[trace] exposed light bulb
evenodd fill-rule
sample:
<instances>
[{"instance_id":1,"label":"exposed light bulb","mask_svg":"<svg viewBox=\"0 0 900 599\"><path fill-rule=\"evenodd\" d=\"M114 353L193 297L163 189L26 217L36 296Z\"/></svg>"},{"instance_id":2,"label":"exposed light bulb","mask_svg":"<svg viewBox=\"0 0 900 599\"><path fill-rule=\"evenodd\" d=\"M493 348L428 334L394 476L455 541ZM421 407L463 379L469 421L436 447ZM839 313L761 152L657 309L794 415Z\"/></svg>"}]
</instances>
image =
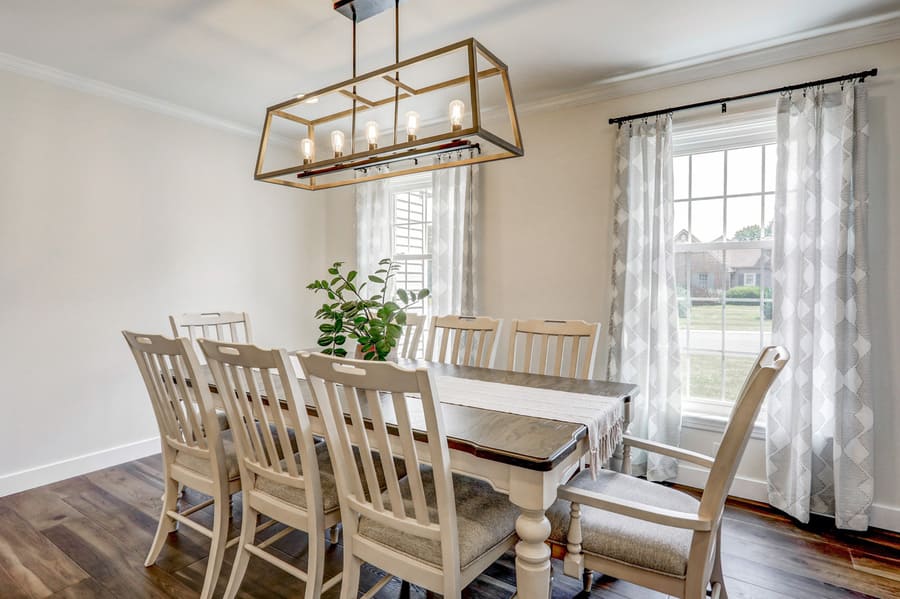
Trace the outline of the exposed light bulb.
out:
<instances>
[{"instance_id":1,"label":"exposed light bulb","mask_svg":"<svg viewBox=\"0 0 900 599\"><path fill-rule=\"evenodd\" d=\"M306 100L305 99L305 103L310 104L315 104L319 102L319 97L313 97Z\"/></svg>"},{"instance_id":2,"label":"exposed light bulb","mask_svg":"<svg viewBox=\"0 0 900 599\"><path fill-rule=\"evenodd\" d=\"M312 139L308 138L301 139L300 146L301 152L303 159L303 164L309 164L313 161L314 149L314 143Z\"/></svg>"},{"instance_id":3,"label":"exposed light bulb","mask_svg":"<svg viewBox=\"0 0 900 599\"><path fill-rule=\"evenodd\" d=\"M344 136L343 132L339 130L336 130L331 132L331 142L334 153L335 158L341 157L343 154L344 140Z\"/></svg>"},{"instance_id":4,"label":"exposed light bulb","mask_svg":"<svg viewBox=\"0 0 900 599\"><path fill-rule=\"evenodd\" d=\"M457 131L462 129L462 123L465 112L465 106L463 102L457 99L449 103L449 118L451 125L451 131Z\"/></svg>"},{"instance_id":5,"label":"exposed light bulb","mask_svg":"<svg viewBox=\"0 0 900 599\"><path fill-rule=\"evenodd\" d=\"M373 121L370 121L365 124L365 133L368 144L369 151L377 149L378 145L379 130L377 122Z\"/></svg>"},{"instance_id":6,"label":"exposed light bulb","mask_svg":"<svg viewBox=\"0 0 900 599\"><path fill-rule=\"evenodd\" d=\"M420 115L414 111L410 111L406 113L407 127L407 134L409 142L416 140L418 130L420 123Z\"/></svg>"}]
</instances>

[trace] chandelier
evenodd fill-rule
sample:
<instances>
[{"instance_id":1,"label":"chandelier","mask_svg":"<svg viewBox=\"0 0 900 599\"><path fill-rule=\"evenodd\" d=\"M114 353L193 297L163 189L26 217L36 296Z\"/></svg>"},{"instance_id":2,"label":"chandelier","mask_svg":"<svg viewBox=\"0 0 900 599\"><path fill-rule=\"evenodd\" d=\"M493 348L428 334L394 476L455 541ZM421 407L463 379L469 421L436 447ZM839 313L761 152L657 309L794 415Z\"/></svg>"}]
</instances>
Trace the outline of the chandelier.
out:
<instances>
[{"instance_id":1,"label":"chandelier","mask_svg":"<svg viewBox=\"0 0 900 599\"><path fill-rule=\"evenodd\" d=\"M254 179L308 190L326 189L372 180L522 156L524 151L506 64L472 37L401 61L399 54L399 0L334 0L334 9L352 21L352 78L309 93L299 94L267 108L254 175ZM357 76L356 24L393 6L395 10L395 63ZM483 106L494 107L486 114Z\"/></svg>"}]
</instances>

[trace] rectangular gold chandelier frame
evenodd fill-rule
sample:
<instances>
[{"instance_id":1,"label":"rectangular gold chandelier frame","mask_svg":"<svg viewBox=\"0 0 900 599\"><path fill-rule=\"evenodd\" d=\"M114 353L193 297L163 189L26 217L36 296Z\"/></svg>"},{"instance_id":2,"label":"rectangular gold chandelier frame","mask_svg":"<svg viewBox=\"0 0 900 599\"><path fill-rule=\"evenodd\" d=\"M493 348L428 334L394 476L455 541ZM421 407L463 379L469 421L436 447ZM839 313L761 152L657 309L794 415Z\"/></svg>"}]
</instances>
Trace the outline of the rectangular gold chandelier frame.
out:
<instances>
[{"instance_id":1,"label":"rectangular gold chandelier frame","mask_svg":"<svg viewBox=\"0 0 900 599\"><path fill-rule=\"evenodd\" d=\"M472 37L446 46L372 71L311 93L299 95L268 107L260 142L254 176L256 180L308 190L326 189L403 175L524 156L524 149L506 64ZM401 100L414 98L454 86L466 85L471 117L469 126L430 134L420 138L398 142L398 105ZM271 144L282 142L280 150L300 141L272 135L272 125L278 118L300 127L306 137L315 141L317 128L349 117L351 121L349 145L350 153L305 163L297 152L297 164L267 171L264 166ZM467 53L467 74L417 88L400 80L399 74L403 69L463 50ZM374 148L357 148L357 117L368 111L394 103L392 144ZM488 130L484 126L478 83L500 77L511 135L507 139ZM305 103L312 103L330 94L338 94L352 101L352 108L312 118L305 118L288 111ZM393 87L394 93L384 98L374 99L366 97L357 91L358 84L379 79ZM488 68L478 69L479 57L487 63ZM391 164L391 170L371 168ZM432 157L432 162L426 164L426 157Z\"/></svg>"}]
</instances>

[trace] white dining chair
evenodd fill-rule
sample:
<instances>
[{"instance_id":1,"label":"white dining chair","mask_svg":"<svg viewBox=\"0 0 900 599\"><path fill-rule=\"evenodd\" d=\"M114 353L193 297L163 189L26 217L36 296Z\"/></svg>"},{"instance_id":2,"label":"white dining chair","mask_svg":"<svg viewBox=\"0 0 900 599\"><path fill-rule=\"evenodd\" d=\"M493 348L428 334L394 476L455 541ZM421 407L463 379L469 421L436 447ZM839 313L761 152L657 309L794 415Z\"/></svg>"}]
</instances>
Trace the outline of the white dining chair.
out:
<instances>
[{"instance_id":1,"label":"white dining chair","mask_svg":"<svg viewBox=\"0 0 900 599\"><path fill-rule=\"evenodd\" d=\"M211 539L211 545L206 572L200 597L206 599L213 595L225 552L230 514L229 495L241 489L240 473L230 431L221 431L214 409L210 391L207 385L189 383L204 380L199 374L199 363L188 338L169 339L163 336L122 331L136 361L149 395L160 433L164 479L163 503L157 530L145 562L148 567L155 562L164 546L169 533L175 531L179 522ZM179 512L177 508L179 484L209 495L211 499ZM214 509L212 530L188 517L192 514L211 505Z\"/></svg>"},{"instance_id":2,"label":"white dining chair","mask_svg":"<svg viewBox=\"0 0 900 599\"><path fill-rule=\"evenodd\" d=\"M325 531L340 522L338 494L327 449L324 443L316 444L294 369L284 349L262 349L256 346L200 339L199 343L212 372L218 392L224 404L234 439L241 479L243 504L242 525L238 549L225 595L229 599L237 595L251 556L258 557L306 583L305 599L315 599L341 580L340 573L324 582ZM300 530L308 533L307 568L305 572L264 549L293 530ZM257 518L259 514L285 525L283 529L259 543L255 542Z\"/></svg>"},{"instance_id":3,"label":"white dining chair","mask_svg":"<svg viewBox=\"0 0 900 599\"><path fill-rule=\"evenodd\" d=\"M600 324L577 320L513 320L510 327L507 370L583 379L592 379L600 328Z\"/></svg>"},{"instance_id":4,"label":"white dining chair","mask_svg":"<svg viewBox=\"0 0 900 599\"><path fill-rule=\"evenodd\" d=\"M427 368L407 369L394 364L334 358L320 354L300 353L300 359L325 428L338 480L344 531L344 578L341 599L356 599L359 593L360 569L364 561L388 573L361 597L369 599L395 576L448 598L460 598L462 589L516 543L515 522L519 510L486 482L451 473L448 448L440 404L434 392L434 380ZM379 493L375 472L376 459L382 467L388 490ZM401 458L406 464L407 477L402 478L394 471L392 458ZM364 469L352 468L355 447L363 458Z\"/></svg>"},{"instance_id":5,"label":"white dining chair","mask_svg":"<svg viewBox=\"0 0 900 599\"><path fill-rule=\"evenodd\" d=\"M427 337L426 360L447 363L455 365L473 366L489 368L493 366L501 320L480 316L445 315L432 317Z\"/></svg>"},{"instance_id":6,"label":"white dining chair","mask_svg":"<svg viewBox=\"0 0 900 599\"><path fill-rule=\"evenodd\" d=\"M405 358L410 359L414 359L418 357L418 352L425 326L426 318L424 315L410 313L406 313L406 322L403 328L403 335L400 344L400 355Z\"/></svg>"},{"instance_id":7,"label":"white dining chair","mask_svg":"<svg viewBox=\"0 0 900 599\"><path fill-rule=\"evenodd\" d=\"M202 338L239 343L253 343L252 331L249 314L245 312L207 312L174 314L169 316L170 326L175 337L188 337L194 345L198 355L202 360L202 353L196 343L198 338Z\"/></svg>"},{"instance_id":8,"label":"white dining chair","mask_svg":"<svg viewBox=\"0 0 900 599\"><path fill-rule=\"evenodd\" d=\"M592 570L679 598L698 599L707 597L707 589L712 599L726 599L721 560L721 528L725 501L764 398L773 381L790 359L786 348L770 346L761 352L746 381L734 407L715 458L678 448L626 436L625 443L630 446L679 459L708 469L710 473L700 500L669 487L608 470L600 471L595 481L585 470L558 489L558 500L547 513L552 527L550 538L553 555L564 559L564 570L567 575L583 578L586 592L590 590Z\"/></svg>"}]
</instances>

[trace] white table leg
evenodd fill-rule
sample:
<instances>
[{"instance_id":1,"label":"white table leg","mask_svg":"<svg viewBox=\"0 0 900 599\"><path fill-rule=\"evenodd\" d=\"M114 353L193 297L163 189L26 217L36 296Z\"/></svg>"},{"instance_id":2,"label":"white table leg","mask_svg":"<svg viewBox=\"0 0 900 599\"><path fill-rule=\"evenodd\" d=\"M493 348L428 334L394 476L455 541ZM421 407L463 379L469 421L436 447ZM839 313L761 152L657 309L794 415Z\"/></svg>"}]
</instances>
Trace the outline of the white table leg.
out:
<instances>
[{"instance_id":1,"label":"white table leg","mask_svg":"<svg viewBox=\"0 0 900 599\"><path fill-rule=\"evenodd\" d=\"M550 595L551 569L551 551L545 542L549 537L551 530L551 525L545 514L544 510L523 510L516 522L516 530L521 540L516 544L516 582L518 599L547 599Z\"/></svg>"}]
</instances>

